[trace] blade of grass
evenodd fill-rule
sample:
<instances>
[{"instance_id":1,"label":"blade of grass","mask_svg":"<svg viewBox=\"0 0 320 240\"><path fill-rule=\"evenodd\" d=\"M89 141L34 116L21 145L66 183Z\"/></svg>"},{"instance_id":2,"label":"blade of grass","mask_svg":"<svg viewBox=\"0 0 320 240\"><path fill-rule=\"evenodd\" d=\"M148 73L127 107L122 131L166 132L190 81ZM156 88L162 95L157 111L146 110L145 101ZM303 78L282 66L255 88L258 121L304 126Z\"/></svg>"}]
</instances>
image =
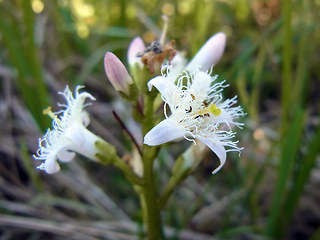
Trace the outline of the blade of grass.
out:
<instances>
[{"instance_id":1,"label":"blade of grass","mask_svg":"<svg viewBox=\"0 0 320 240\"><path fill-rule=\"evenodd\" d=\"M289 181L292 171L296 157L301 141L301 136L303 131L305 115L303 110L297 108L294 116L293 123L289 127L289 131L287 131L287 135L282 138L281 147L281 158L278 167L276 184L271 207L271 212L269 216L266 231L267 235L270 236L281 234L282 229L279 226L280 217L283 212L284 203L284 199L287 193L287 189Z\"/></svg>"},{"instance_id":2,"label":"blade of grass","mask_svg":"<svg viewBox=\"0 0 320 240\"><path fill-rule=\"evenodd\" d=\"M85 81L88 76L92 71L94 67L100 64L102 67L103 63L103 58L107 50L108 51L112 51L118 49L123 49L128 45L128 41L127 40L123 40L119 41L119 40L115 42L110 42L107 44L97 49L88 57L86 63L85 61L84 67L79 75L75 80L75 84L78 85L84 84Z\"/></svg>"},{"instance_id":3,"label":"blade of grass","mask_svg":"<svg viewBox=\"0 0 320 240\"><path fill-rule=\"evenodd\" d=\"M24 17L24 23L26 30L26 39L25 43L27 44L24 49L25 53L28 58L28 66L30 70L33 80L32 85L34 85L33 90L34 88L36 98L36 102L32 104L34 104L38 107L37 110L42 114L42 109L46 108L49 104L49 94L47 89L45 85L45 81L43 77L42 68L38 55L38 50L36 46L35 37L34 39L35 33L35 18L34 13L31 7L31 0L24 0L22 2ZM41 114L40 115L39 124L43 130L47 128L49 122L48 118Z\"/></svg>"},{"instance_id":4,"label":"blade of grass","mask_svg":"<svg viewBox=\"0 0 320 240\"><path fill-rule=\"evenodd\" d=\"M49 123L48 118L42 116L42 109L48 106L48 95L43 78L41 75L41 67L39 63L39 59L37 57L37 52L35 48L34 37L29 37L33 32L34 25L29 15L34 13L30 12L23 14L28 16L24 21L28 25L26 32L26 41L23 41L21 37L23 30L20 21L13 16L0 5L0 12L6 16L6 20L0 21L0 29L2 33L3 41L6 47L12 64L16 69L18 73L17 81L18 87L24 101L38 124L43 131L48 127ZM24 1L23 4L27 4Z\"/></svg>"},{"instance_id":5,"label":"blade of grass","mask_svg":"<svg viewBox=\"0 0 320 240\"><path fill-rule=\"evenodd\" d=\"M29 74L27 60L22 53L24 48L19 44L17 30L11 25L7 22L2 20L0 23L0 30L3 34L2 35L4 43L7 48L8 53L12 64L16 69L18 73L16 80L17 82L18 88L24 101L32 114L35 120L40 124L42 121L42 115L41 111L38 111L38 101L36 100L36 96L32 87L30 83L30 76ZM40 127L44 130L47 126Z\"/></svg>"},{"instance_id":6,"label":"blade of grass","mask_svg":"<svg viewBox=\"0 0 320 240\"><path fill-rule=\"evenodd\" d=\"M264 64L265 60L265 56L266 50L265 46L261 45L259 49L258 55L254 69L253 78L252 85L253 83L252 89L252 93L250 98L249 115L251 118L257 122L259 117L259 102L261 77Z\"/></svg>"},{"instance_id":7,"label":"blade of grass","mask_svg":"<svg viewBox=\"0 0 320 240\"><path fill-rule=\"evenodd\" d=\"M320 226L319 226L312 236L309 240L316 240L320 239Z\"/></svg>"},{"instance_id":8,"label":"blade of grass","mask_svg":"<svg viewBox=\"0 0 320 240\"><path fill-rule=\"evenodd\" d=\"M292 53L291 55L292 47L292 35L291 22L292 14L291 12L292 8L292 4L291 0L283 0L282 3L282 14L284 19L282 29L283 27L283 46L282 55L283 59L282 66L282 86L281 102L282 106L281 121L281 130L282 136L284 136L289 123L290 109L291 98L292 84L291 65L292 59L291 61Z\"/></svg>"},{"instance_id":9,"label":"blade of grass","mask_svg":"<svg viewBox=\"0 0 320 240\"><path fill-rule=\"evenodd\" d=\"M243 105L243 106L248 107L249 105L249 100L250 100L248 92L246 88L246 68L239 68L239 69L236 80L237 87L238 93L239 91L239 96L240 100ZM245 110L247 110L246 108Z\"/></svg>"},{"instance_id":10,"label":"blade of grass","mask_svg":"<svg viewBox=\"0 0 320 240\"><path fill-rule=\"evenodd\" d=\"M313 48L317 44L312 44L311 41L314 40L311 36L313 26L307 22L305 18L301 18L298 26L301 30L298 34L299 38L300 37L298 45L297 68L295 84L293 91L293 97L294 102L298 103L303 104L303 100L305 87L309 81L308 77L310 70L310 59L312 58L311 53L315 51ZM310 11L309 1L302 1L302 5L300 9L301 13Z\"/></svg>"},{"instance_id":11,"label":"blade of grass","mask_svg":"<svg viewBox=\"0 0 320 240\"><path fill-rule=\"evenodd\" d=\"M303 191L304 187L308 180L310 176L311 171L315 164L317 158L316 158L319 153L320 145L320 126L318 126L317 130L308 146L306 155L301 162L301 165L298 167L299 169L298 173L293 182L292 187L287 197L285 206L286 206L285 210L286 214L283 216L285 216L287 221L289 221L293 214L294 210L298 203L301 195Z\"/></svg>"},{"instance_id":12,"label":"blade of grass","mask_svg":"<svg viewBox=\"0 0 320 240\"><path fill-rule=\"evenodd\" d=\"M283 19L280 19L274 23L265 33L263 33L260 39L250 47L246 49L246 51L241 54L235 61L233 65L230 69L226 74L226 79L233 79L233 77L232 76L238 72L238 69L241 69L246 63L250 57L264 41L280 27L283 21L281 20Z\"/></svg>"},{"instance_id":13,"label":"blade of grass","mask_svg":"<svg viewBox=\"0 0 320 240\"><path fill-rule=\"evenodd\" d=\"M272 147L265 159L261 165L254 173L255 174L253 178L251 179L253 179L248 187L246 187L246 194L244 198L243 203L244 208L241 209L236 216L239 220L240 220L247 209L249 209L251 214L252 224L255 224L257 219L261 216L260 212L258 200L257 200L259 192L258 191L264 177L265 177L264 172L265 174L266 169L270 164L271 159L272 161L272 157L275 154L273 150L276 148ZM253 162L255 170L257 168L256 163L254 163ZM253 171L250 172L253 173Z\"/></svg>"},{"instance_id":14,"label":"blade of grass","mask_svg":"<svg viewBox=\"0 0 320 240\"><path fill-rule=\"evenodd\" d=\"M192 56L194 55L205 41L207 37L206 33L211 32L207 29L212 28L209 24L215 9L215 1L207 1L201 0L203 1L198 1L196 5L195 6L194 13L195 13L194 17L197 31L197 34L193 35L191 43L191 50Z\"/></svg>"}]
</instances>

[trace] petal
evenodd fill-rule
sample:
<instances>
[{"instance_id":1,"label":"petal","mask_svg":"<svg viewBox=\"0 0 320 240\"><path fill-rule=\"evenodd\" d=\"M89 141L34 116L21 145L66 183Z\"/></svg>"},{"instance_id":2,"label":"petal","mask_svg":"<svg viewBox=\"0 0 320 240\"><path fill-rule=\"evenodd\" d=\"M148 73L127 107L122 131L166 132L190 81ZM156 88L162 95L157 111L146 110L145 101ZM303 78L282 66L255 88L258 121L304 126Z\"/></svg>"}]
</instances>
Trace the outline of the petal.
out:
<instances>
[{"instance_id":1,"label":"petal","mask_svg":"<svg viewBox=\"0 0 320 240\"><path fill-rule=\"evenodd\" d=\"M181 53L177 52L175 56L171 62L170 65L170 69L168 72L166 77L169 81L174 82L181 74L184 69L186 65L187 60L183 57Z\"/></svg>"},{"instance_id":2,"label":"petal","mask_svg":"<svg viewBox=\"0 0 320 240\"><path fill-rule=\"evenodd\" d=\"M64 144L62 149L69 149L73 146L83 146L86 140L84 135L84 131L86 128L80 126L76 126L76 125L67 129L64 134Z\"/></svg>"},{"instance_id":3,"label":"petal","mask_svg":"<svg viewBox=\"0 0 320 240\"><path fill-rule=\"evenodd\" d=\"M75 96L74 100L76 101L78 98L82 100L80 101L84 101L83 102L87 99L85 98L89 98L89 99L94 101L97 99L89 93L85 91L83 92L79 92L80 88L81 89L85 87L81 85L78 85L75 90Z\"/></svg>"},{"instance_id":4,"label":"petal","mask_svg":"<svg viewBox=\"0 0 320 240\"><path fill-rule=\"evenodd\" d=\"M153 128L145 135L144 140L144 144L151 146L159 145L179 138L183 137L185 132L180 126L178 126L176 122L169 118L162 121Z\"/></svg>"},{"instance_id":5,"label":"petal","mask_svg":"<svg viewBox=\"0 0 320 240\"><path fill-rule=\"evenodd\" d=\"M201 70L205 71L208 70L219 61L223 54L226 42L226 36L224 33L220 32L212 36L201 48L188 65L187 64L186 70L191 72L197 68L201 66Z\"/></svg>"},{"instance_id":6,"label":"petal","mask_svg":"<svg viewBox=\"0 0 320 240\"><path fill-rule=\"evenodd\" d=\"M64 150L59 151L58 155L58 159L62 162L69 162L75 157L75 153L73 152L67 151L66 149Z\"/></svg>"},{"instance_id":7,"label":"petal","mask_svg":"<svg viewBox=\"0 0 320 240\"><path fill-rule=\"evenodd\" d=\"M212 81L212 77L207 73L202 71L196 71L196 72L193 77L193 81L191 86L190 89L191 89L197 93L200 94L207 94L207 93L210 89L211 84L213 80Z\"/></svg>"},{"instance_id":8,"label":"petal","mask_svg":"<svg viewBox=\"0 0 320 240\"><path fill-rule=\"evenodd\" d=\"M88 126L90 122L90 118L88 113L86 111L82 111L81 114L81 118L82 124L86 127Z\"/></svg>"},{"instance_id":9,"label":"petal","mask_svg":"<svg viewBox=\"0 0 320 240\"><path fill-rule=\"evenodd\" d=\"M174 68L178 68L179 70L179 74L186 65L187 60L186 59L180 52L177 52L173 59L172 60L170 66L171 64Z\"/></svg>"},{"instance_id":10,"label":"petal","mask_svg":"<svg viewBox=\"0 0 320 240\"><path fill-rule=\"evenodd\" d=\"M42 170L44 170L49 174L55 173L59 171L60 169L60 167L56 160L55 155L54 157L50 157L45 160L45 163L42 163L40 166L36 167Z\"/></svg>"},{"instance_id":11,"label":"petal","mask_svg":"<svg viewBox=\"0 0 320 240\"><path fill-rule=\"evenodd\" d=\"M226 151L223 145L219 140L214 137L198 137L198 139L209 147L218 157L220 161L220 165L211 173L213 174L217 173L223 166L225 164L226 160Z\"/></svg>"},{"instance_id":12,"label":"petal","mask_svg":"<svg viewBox=\"0 0 320 240\"><path fill-rule=\"evenodd\" d=\"M137 55L144 52L143 51L145 50L145 46L143 40L139 37L137 37L133 39L129 46L127 56L129 65L134 65L137 63L141 65L142 68L142 63L139 56L138 58Z\"/></svg>"},{"instance_id":13,"label":"petal","mask_svg":"<svg viewBox=\"0 0 320 240\"><path fill-rule=\"evenodd\" d=\"M149 90L150 92L153 86L156 87L161 94L162 95L165 97L166 97L166 94L167 90L174 89L175 87L175 85L165 77L159 76L156 77L150 80L147 84Z\"/></svg>"}]
</instances>

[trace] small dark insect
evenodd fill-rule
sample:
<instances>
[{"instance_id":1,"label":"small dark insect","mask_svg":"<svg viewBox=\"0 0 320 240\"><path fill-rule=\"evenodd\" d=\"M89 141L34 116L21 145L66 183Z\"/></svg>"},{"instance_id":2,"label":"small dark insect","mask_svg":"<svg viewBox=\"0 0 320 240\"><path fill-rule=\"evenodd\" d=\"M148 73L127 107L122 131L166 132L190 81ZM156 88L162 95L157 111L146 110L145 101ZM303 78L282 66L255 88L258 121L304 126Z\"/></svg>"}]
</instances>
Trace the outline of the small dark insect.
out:
<instances>
[{"instance_id":1,"label":"small dark insect","mask_svg":"<svg viewBox=\"0 0 320 240\"><path fill-rule=\"evenodd\" d=\"M210 117L210 114L208 113L204 113L204 116L209 117Z\"/></svg>"},{"instance_id":2,"label":"small dark insect","mask_svg":"<svg viewBox=\"0 0 320 240\"><path fill-rule=\"evenodd\" d=\"M207 101L203 101L203 103L204 107L208 107L208 105L209 105Z\"/></svg>"},{"instance_id":3,"label":"small dark insect","mask_svg":"<svg viewBox=\"0 0 320 240\"><path fill-rule=\"evenodd\" d=\"M143 64L147 65L149 69L152 74L158 69L160 69L163 62L165 58L168 58L169 62L170 63L176 53L176 51L173 46L175 45L175 41L173 40L163 46L162 47L161 43L157 41L153 41L144 51L144 52L138 54L137 57L141 57L141 60Z\"/></svg>"},{"instance_id":4,"label":"small dark insect","mask_svg":"<svg viewBox=\"0 0 320 240\"><path fill-rule=\"evenodd\" d=\"M162 53L162 49L161 45L158 41L154 41L148 46L147 46L145 50L143 51L145 52L139 53L138 52L137 57L141 57L145 54L149 52L152 52L158 54Z\"/></svg>"}]
</instances>

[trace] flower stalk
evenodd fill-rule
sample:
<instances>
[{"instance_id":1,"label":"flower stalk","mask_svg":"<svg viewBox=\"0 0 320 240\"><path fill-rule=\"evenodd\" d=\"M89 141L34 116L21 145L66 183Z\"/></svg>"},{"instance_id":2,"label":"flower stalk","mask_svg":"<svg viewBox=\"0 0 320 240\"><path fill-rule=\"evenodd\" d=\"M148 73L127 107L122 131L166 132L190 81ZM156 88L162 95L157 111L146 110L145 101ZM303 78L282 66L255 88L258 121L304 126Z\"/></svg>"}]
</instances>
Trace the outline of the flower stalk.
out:
<instances>
[{"instance_id":1,"label":"flower stalk","mask_svg":"<svg viewBox=\"0 0 320 240\"><path fill-rule=\"evenodd\" d=\"M154 148L146 146L145 145L143 150L144 176L144 184L142 187L142 191L145 207L146 213L145 220L147 228L147 233L148 239L160 239L162 234L162 227L160 214L160 210L157 203L158 199L157 187L156 186L153 165L156 156L158 152L158 148Z\"/></svg>"},{"instance_id":2,"label":"flower stalk","mask_svg":"<svg viewBox=\"0 0 320 240\"><path fill-rule=\"evenodd\" d=\"M158 206L158 196L153 166L154 166L154 161L158 155L159 147L150 147L146 145L143 145L143 152L142 156L143 162L143 171L144 184L142 187L142 191L143 203L141 203L145 205L145 220L147 227L147 231L148 239L160 239L162 232L160 210ZM153 116L154 110L154 99L151 93L147 93L145 96L145 109L144 113L145 117L142 123L143 129L142 127L143 135L150 130L154 124L154 120Z\"/></svg>"}]
</instances>

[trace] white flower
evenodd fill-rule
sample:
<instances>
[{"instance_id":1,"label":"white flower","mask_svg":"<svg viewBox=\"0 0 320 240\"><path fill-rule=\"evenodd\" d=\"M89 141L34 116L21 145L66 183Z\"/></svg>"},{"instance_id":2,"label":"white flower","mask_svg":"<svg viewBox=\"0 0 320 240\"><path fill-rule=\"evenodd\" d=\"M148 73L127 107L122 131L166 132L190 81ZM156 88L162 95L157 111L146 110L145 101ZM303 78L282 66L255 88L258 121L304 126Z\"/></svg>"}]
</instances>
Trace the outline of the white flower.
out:
<instances>
[{"instance_id":1,"label":"white flower","mask_svg":"<svg viewBox=\"0 0 320 240\"><path fill-rule=\"evenodd\" d=\"M233 151L240 151L241 149L231 140L236 134L230 130L233 124L241 128L242 124L234 120L243 114L241 107L233 107L237 102L236 97L223 101L221 93L226 86L225 81L214 83L217 76L212 77L209 72L203 72L198 68L191 72L186 72L175 80L170 76L170 66L167 66L167 73L152 79L147 83L150 91L153 85L159 90L165 103L165 112L166 119L162 121L147 133L144 138L144 143L151 146L159 145L177 139L184 138L190 141L197 139L208 146L220 159L220 166L212 172L213 174L220 170L226 160L226 152ZM166 106L169 106L171 114L169 117L166 112ZM229 148L226 151L225 147Z\"/></svg>"},{"instance_id":2,"label":"white flower","mask_svg":"<svg viewBox=\"0 0 320 240\"><path fill-rule=\"evenodd\" d=\"M44 137L39 139L39 148L34 158L38 160L44 160L45 162L38 166L39 169L44 170L48 173L53 173L58 172L60 168L57 159L58 159L62 162L70 162L74 157L76 152L81 154L95 161L95 155L97 151L95 147L95 142L101 139L85 128L91 122L88 115L83 108L89 104L85 104L85 99L96 100L93 96L87 92L78 93L82 86L78 86L75 91L75 97L73 97L72 93L67 86L64 91L58 93L63 95L66 100L66 104L59 104L66 109L60 111L55 114L51 112L50 108L47 110L47 114L54 118L52 124L53 128L52 130L48 129Z\"/></svg>"}]
</instances>

